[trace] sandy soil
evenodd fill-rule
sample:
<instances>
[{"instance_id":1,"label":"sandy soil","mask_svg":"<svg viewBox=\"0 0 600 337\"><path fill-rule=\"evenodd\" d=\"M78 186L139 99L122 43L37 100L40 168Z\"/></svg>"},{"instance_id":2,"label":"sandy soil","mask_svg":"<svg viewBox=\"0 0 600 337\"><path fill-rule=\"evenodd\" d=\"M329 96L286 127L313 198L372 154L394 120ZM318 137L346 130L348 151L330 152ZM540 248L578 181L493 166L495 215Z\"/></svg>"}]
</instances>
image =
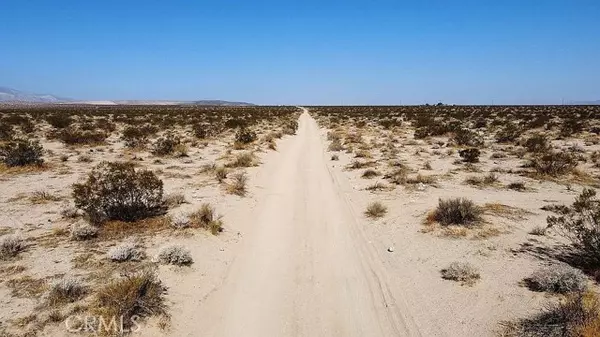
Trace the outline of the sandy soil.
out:
<instances>
[{"instance_id":1,"label":"sandy soil","mask_svg":"<svg viewBox=\"0 0 600 337\"><path fill-rule=\"evenodd\" d=\"M581 188L525 179L530 190L524 192L492 187L476 188L462 183L465 177L475 174L454 169L451 159L434 153L440 149L419 141L407 146L396 141L399 159L420 165L430 162L432 169L415 171L443 177L435 186L375 191L365 189L379 179L361 179L362 170L347 170L354 154L338 152L339 160L331 161L326 132L304 107L296 134L277 141L277 151L259 151L260 166L245 169L249 176L249 194L244 198L228 195L211 179L197 175L203 165L217 161L230 144L221 140L191 153L188 159L166 159L162 162L147 161L145 166L160 172L168 193L182 193L187 201L173 212L191 211L203 202L210 201L223 216L226 231L217 237L203 232L144 237L148 255L153 256L166 242L181 244L190 249L195 263L188 267L158 266L158 276L166 287L171 324L165 329L152 318L134 336L420 336L477 337L494 336L501 322L537 312L547 303L557 299L541 293L534 293L522 285L522 280L538 268L551 262L532 253L531 247L552 245L563 241L555 235L533 236L528 233L536 226L544 225L547 214L539 208L549 203L570 204ZM74 267L73 257L91 251L103 254L115 243L82 244L68 241L43 245L39 236L64 224L59 213L65 205L61 202L32 206L27 197L42 188L65 198L70 185L87 172L90 165L70 160L70 175L55 169L37 174L2 178L0 200L4 204L0 220L12 226L4 228L6 233L19 232L36 239L37 248L27 250L19 262L26 266L26 274L50 281L63 275L90 276ZM424 229L423 220L439 199L465 195L477 202L507 205L519 210L519 216L486 215L486 220L497 232L479 237L447 237ZM26 316L37 308L38 300L12 296L8 287L0 286L0 322ZM468 261L481 270L481 280L473 286L465 286L441 278L439 271L454 261ZM369 219L362 213L371 201L382 201L388 208L388 213L380 220ZM519 163L510 159L489 161L482 165L482 173L494 167L513 168ZM117 151L95 152L93 161L122 159L122 148ZM41 336L65 336L62 325L47 326ZM372 146L376 168L384 169L382 154ZM43 144L61 155L65 149L55 144ZM502 184L514 181L514 176L499 174ZM365 143L381 141L378 135L369 135Z\"/></svg>"}]
</instances>

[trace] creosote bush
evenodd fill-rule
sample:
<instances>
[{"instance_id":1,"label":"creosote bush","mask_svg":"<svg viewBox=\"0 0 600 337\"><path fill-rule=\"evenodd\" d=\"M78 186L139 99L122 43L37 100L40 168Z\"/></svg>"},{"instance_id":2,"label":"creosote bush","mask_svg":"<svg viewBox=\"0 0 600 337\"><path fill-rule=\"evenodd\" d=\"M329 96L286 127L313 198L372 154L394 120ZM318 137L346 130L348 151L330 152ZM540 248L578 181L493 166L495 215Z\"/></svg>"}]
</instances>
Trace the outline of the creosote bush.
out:
<instances>
[{"instance_id":1,"label":"creosote bush","mask_svg":"<svg viewBox=\"0 0 600 337\"><path fill-rule=\"evenodd\" d=\"M478 206L474 204L471 200L463 198L457 198L445 200L440 199L437 207L433 212L433 219L444 226L451 225L471 226L481 221L483 210Z\"/></svg>"},{"instance_id":2,"label":"creosote bush","mask_svg":"<svg viewBox=\"0 0 600 337\"><path fill-rule=\"evenodd\" d=\"M560 214L556 216L549 216L547 219L548 227L555 228L570 240L579 252L579 257L583 263L595 266L600 266L600 200L597 199L595 190L591 189L584 189L571 206L558 206L553 209Z\"/></svg>"},{"instance_id":3,"label":"creosote bush","mask_svg":"<svg viewBox=\"0 0 600 337\"><path fill-rule=\"evenodd\" d=\"M547 152L536 157L532 161L531 166L535 169L537 173L544 175L553 176L555 177L569 173L573 171L577 165L577 161L573 155L567 152Z\"/></svg>"},{"instance_id":4,"label":"creosote bush","mask_svg":"<svg viewBox=\"0 0 600 337\"><path fill-rule=\"evenodd\" d=\"M242 144L247 144L256 141L257 137L256 133L254 131L246 129L247 128L239 128L236 133L235 136L235 141Z\"/></svg>"},{"instance_id":5,"label":"creosote bush","mask_svg":"<svg viewBox=\"0 0 600 337\"><path fill-rule=\"evenodd\" d=\"M600 301L596 293L589 291L584 292L576 292L571 294L557 304L548 305L544 311L529 318L503 323L504 328L500 335L503 337L591 337L600 336Z\"/></svg>"},{"instance_id":6,"label":"creosote bush","mask_svg":"<svg viewBox=\"0 0 600 337\"><path fill-rule=\"evenodd\" d=\"M76 207L82 209L93 223L99 223L105 220L118 220L130 222L156 215L163 211L163 183L153 172L146 170L135 170L132 163L110 162L103 162L93 169L84 183L73 184L73 195Z\"/></svg>"},{"instance_id":7,"label":"creosote bush","mask_svg":"<svg viewBox=\"0 0 600 337\"><path fill-rule=\"evenodd\" d=\"M42 155L43 157L43 149L37 140L29 140L19 139L17 140L10 141L4 144L0 145L0 159L7 167L14 167L32 165L41 165L43 162Z\"/></svg>"},{"instance_id":8,"label":"creosote bush","mask_svg":"<svg viewBox=\"0 0 600 337\"><path fill-rule=\"evenodd\" d=\"M157 139L154 143L151 152L153 155L160 156L176 155L183 156L187 155L187 151L181 151L185 145L182 143L180 138L171 134L169 134L164 137Z\"/></svg>"},{"instance_id":9,"label":"creosote bush","mask_svg":"<svg viewBox=\"0 0 600 337\"><path fill-rule=\"evenodd\" d=\"M459 154L463 161L463 162L470 163L475 163L479 162L480 150L476 148L468 148L459 151Z\"/></svg>"},{"instance_id":10,"label":"creosote bush","mask_svg":"<svg viewBox=\"0 0 600 337\"><path fill-rule=\"evenodd\" d=\"M528 278L525 281L530 289L537 291L541 291L555 293L564 294L572 292L577 292L584 291L587 286L587 278L582 272L569 266L559 265L541 269L535 272Z\"/></svg>"}]
</instances>

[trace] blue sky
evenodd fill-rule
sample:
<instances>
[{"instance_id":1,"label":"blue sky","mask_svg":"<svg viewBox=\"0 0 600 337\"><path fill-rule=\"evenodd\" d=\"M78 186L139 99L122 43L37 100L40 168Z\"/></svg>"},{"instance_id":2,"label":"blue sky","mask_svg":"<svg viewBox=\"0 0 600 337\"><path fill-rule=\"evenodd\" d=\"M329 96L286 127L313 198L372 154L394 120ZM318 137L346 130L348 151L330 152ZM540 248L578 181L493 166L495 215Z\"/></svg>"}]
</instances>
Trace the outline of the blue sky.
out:
<instances>
[{"instance_id":1,"label":"blue sky","mask_svg":"<svg viewBox=\"0 0 600 337\"><path fill-rule=\"evenodd\" d=\"M167 99L180 100L213 99L241 100L264 104L417 104L441 102L460 104L551 104L567 100L600 100L600 0L575 0L381 1L316 1L248 1L161 1L113 0L93 1L71 0L0 0L0 86L89 100L114 99Z\"/></svg>"}]
</instances>

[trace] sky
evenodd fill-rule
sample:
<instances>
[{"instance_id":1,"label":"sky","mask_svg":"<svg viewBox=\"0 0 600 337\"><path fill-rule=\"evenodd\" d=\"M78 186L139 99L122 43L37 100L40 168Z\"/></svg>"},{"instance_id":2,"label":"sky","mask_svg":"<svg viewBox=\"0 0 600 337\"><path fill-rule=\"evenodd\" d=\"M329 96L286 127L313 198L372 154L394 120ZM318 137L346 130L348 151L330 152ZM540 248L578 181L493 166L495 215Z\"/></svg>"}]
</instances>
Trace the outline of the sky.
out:
<instances>
[{"instance_id":1,"label":"sky","mask_svg":"<svg viewBox=\"0 0 600 337\"><path fill-rule=\"evenodd\" d=\"M82 100L111 100L130 99L185 100L218 99L253 102L258 104L337 105L421 104L442 102L449 104L559 104L563 101L600 100L600 0L490 0L462 1L445 0L383 1L272 0L246 1L216 0L212 1L94 0L0 0L0 85L31 92L52 94Z\"/></svg>"}]
</instances>

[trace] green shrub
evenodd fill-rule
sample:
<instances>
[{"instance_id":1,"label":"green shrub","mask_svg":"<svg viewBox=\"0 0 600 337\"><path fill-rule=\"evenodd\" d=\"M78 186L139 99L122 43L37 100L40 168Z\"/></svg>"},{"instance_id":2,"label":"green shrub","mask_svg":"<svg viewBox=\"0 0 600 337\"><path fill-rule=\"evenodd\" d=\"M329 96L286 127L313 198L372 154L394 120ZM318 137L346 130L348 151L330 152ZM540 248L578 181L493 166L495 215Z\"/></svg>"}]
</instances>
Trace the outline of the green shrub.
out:
<instances>
[{"instance_id":1,"label":"green shrub","mask_svg":"<svg viewBox=\"0 0 600 337\"><path fill-rule=\"evenodd\" d=\"M76 207L82 209L89 217L91 221L97 223L106 220L134 221L155 215L163 211L163 183L153 172L145 170L135 170L133 164L129 163L109 162L103 162L93 169L85 182L73 185L73 195Z\"/></svg>"},{"instance_id":2,"label":"green shrub","mask_svg":"<svg viewBox=\"0 0 600 337\"><path fill-rule=\"evenodd\" d=\"M41 165L43 161L42 157L43 153L43 149L38 140L29 140L19 139L0 145L0 159L6 166L11 167L33 165Z\"/></svg>"}]
</instances>

